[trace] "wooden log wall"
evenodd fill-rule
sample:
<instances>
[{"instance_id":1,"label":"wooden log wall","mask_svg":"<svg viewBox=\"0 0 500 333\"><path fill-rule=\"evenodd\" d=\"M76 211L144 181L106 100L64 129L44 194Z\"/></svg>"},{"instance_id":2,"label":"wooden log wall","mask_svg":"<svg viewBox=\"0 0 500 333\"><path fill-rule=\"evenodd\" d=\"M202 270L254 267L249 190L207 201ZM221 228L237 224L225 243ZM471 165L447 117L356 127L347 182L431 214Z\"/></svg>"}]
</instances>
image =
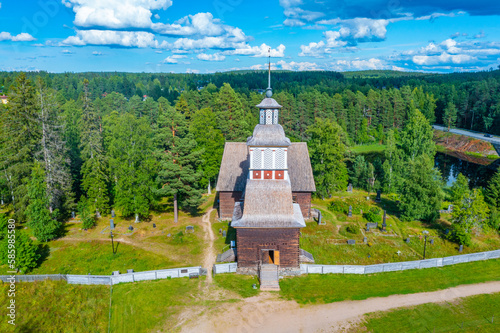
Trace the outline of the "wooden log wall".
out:
<instances>
[{"instance_id":1,"label":"wooden log wall","mask_svg":"<svg viewBox=\"0 0 500 333\"><path fill-rule=\"evenodd\" d=\"M294 203L298 203L299 204L304 218L307 219L311 218L311 192L292 192L292 196L294 199Z\"/></svg>"},{"instance_id":2,"label":"wooden log wall","mask_svg":"<svg viewBox=\"0 0 500 333\"><path fill-rule=\"evenodd\" d=\"M236 202L240 201L240 200L242 196L242 192L240 191L235 191L233 192L219 192L219 218L224 219L231 219L233 215L234 207Z\"/></svg>"}]
</instances>

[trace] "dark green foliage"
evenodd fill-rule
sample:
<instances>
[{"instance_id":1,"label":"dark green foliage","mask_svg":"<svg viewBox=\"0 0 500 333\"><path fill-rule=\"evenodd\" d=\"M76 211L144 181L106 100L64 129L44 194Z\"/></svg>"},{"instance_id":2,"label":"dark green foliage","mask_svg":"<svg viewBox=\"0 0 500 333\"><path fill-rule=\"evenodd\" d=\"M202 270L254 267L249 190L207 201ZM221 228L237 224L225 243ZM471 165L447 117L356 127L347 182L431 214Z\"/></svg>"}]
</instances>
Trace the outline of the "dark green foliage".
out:
<instances>
[{"instance_id":1,"label":"dark green foliage","mask_svg":"<svg viewBox=\"0 0 500 333\"><path fill-rule=\"evenodd\" d=\"M84 229L88 229L92 228L95 224L95 213L92 208L92 206L88 201L90 200L83 196L82 196L78 204L78 213L82 222L82 225Z\"/></svg>"},{"instance_id":2,"label":"dark green foliage","mask_svg":"<svg viewBox=\"0 0 500 333\"><path fill-rule=\"evenodd\" d=\"M57 236L61 223L52 217L49 208L49 201L46 190L47 186L45 180L45 173L41 164L36 162L32 170L31 179L28 185L28 193L29 203L26 209L26 214L28 225L32 230L35 237L41 242L45 242L54 238Z\"/></svg>"},{"instance_id":3,"label":"dark green foliage","mask_svg":"<svg viewBox=\"0 0 500 333\"><path fill-rule=\"evenodd\" d=\"M13 255L12 249L15 249L15 264L12 265L19 270L21 274L26 273L37 266L37 262L40 256L38 252L38 245L33 242L27 232L21 229L17 229L14 233L9 234L0 240L0 262L3 264L11 264L13 263L8 261L13 259L8 257Z\"/></svg>"},{"instance_id":4,"label":"dark green foliage","mask_svg":"<svg viewBox=\"0 0 500 333\"><path fill-rule=\"evenodd\" d=\"M451 187L451 201L455 203L458 203L462 199L465 194L469 192L469 182L468 178L461 173L459 173L455 182Z\"/></svg>"},{"instance_id":5,"label":"dark green foliage","mask_svg":"<svg viewBox=\"0 0 500 333\"><path fill-rule=\"evenodd\" d=\"M490 206L495 207L499 210L500 210L500 168L491 179L487 188L485 192L485 196L487 201Z\"/></svg>"},{"instance_id":6,"label":"dark green foliage","mask_svg":"<svg viewBox=\"0 0 500 333\"><path fill-rule=\"evenodd\" d=\"M377 223L381 222L382 220L381 210L380 209L376 207L372 207L369 211L363 213L363 217L368 221L370 222Z\"/></svg>"},{"instance_id":7,"label":"dark green foliage","mask_svg":"<svg viewBox=\"0 0 500 333\"><path fill-rule=\"evenodd\" d=\"M418 219L419 220L432 221L438 217L438 211L444 196L441 187L440 173L432 167L432 161L426 156L420 156L414 161L409 161L407 167L408 171L403 184L401 192L401 202L400 204L401 218L406 221Z\"/></svg>"},{"instance_id":8,"label":"dark green foliage","mask_svg":"<svg viewBox=\"0 0 500 333\"><path fill-rule=\"evenodd\" d=\"M336 191L343 190L347 187L347 181L348 177L347 170L344 160L344 156L346 151L346 137L344 132L338 124L328 119L321 119L317 118L315 124L309 127L307 132L311 137L308 144L310 157L316 185L316 194L323 197L327 196Z\"/></svg>"},{"instance_id":9,"label":"dark green foliage","mask_svg":"<svg viewBox=\"0 0 500 333\"><path fill-rule=\"evenodd\" d=\"M329 206L329 209L334 212L338 212L343 213L347 215L349 211L349 206L352 206L352 214L360 214L362 210L364 212L369 211L370 207L367 203L366 200L354 198L347 198L343 200L336 199L332 201Z\"/></svg>"},{"instance_id":10,"label":"dark green foliage","mask_svg":"<svg viewBox=\"0 0 500 333\"><path fill-rule=\"evenodd\" d=\"M471 245L472 232L479 233L482 229L489 214L489 210L485 202L481 190L477 189L473 189L472 191L467 191L455 206L452 213L452 227L456 241L464 245Z\"/></svg>"},{"instance_id":11,"label":"dark green foliage","mask_svg":"<svg viewBox=\"0 0 500 333\"><path fill-rule=\"evenodd\" d=\"M354 225L348 225L346 228L346 230L347 232L355 235L360 234L360 230L358 226Z\"/></svg>"}]
</instances>

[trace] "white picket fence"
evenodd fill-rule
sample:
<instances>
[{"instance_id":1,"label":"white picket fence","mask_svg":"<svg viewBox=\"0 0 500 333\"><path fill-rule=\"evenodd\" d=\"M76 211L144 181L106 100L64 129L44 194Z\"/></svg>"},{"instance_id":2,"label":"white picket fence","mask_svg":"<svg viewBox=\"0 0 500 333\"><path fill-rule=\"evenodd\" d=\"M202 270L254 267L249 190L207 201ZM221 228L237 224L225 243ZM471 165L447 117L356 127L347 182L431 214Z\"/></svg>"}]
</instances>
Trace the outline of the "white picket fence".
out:
<instances>
[{"instance_id":1,"label":"white picket fence","mask_svg":"<svg viewBox=\"0 0 500 333\"><path fill-rule=\"evenodd\" d=\"M64 280L71 284L96 285L113 285L121 283L172 278L188 277L192 275L196 275L199 276L203 274L203 270L201 266L192 267L178 268L160 270L137 272L127 273L116 275L77 275L65 274L43 275L15 275L16 282L28 282L48 280ZM10 282L8 279L12 276L6 275L0 276L0 280L4 282Z\"/></svg>"},{"instance_id":2,"label":"white picket fence","mask_svg":"<svg viewBox=\"0 0 500 333\"><path fill-rule=\"evenodd\" d=\"M233 262L234 263L215 264L213 266L213 271L212 269L213 274L229 273L233 273L236 272L237 268L237 263Z\"/></svg>"},{"instance_id":3,"label":"white picket fence","mask_svg":"<svg viewBox=\"0 0 500 333\"><path fill-rule=\"evenodd\" d=\"M331 273L344 274L367 274L415 269L419 269L436 267L440 267L462 263L484 260L500 258L500 250L493 250L495 251L490 251L439 258L413 261L367 265L327 265L301 264L300 266L302 274L327 274Z\"/></svg>"}]
</instances>

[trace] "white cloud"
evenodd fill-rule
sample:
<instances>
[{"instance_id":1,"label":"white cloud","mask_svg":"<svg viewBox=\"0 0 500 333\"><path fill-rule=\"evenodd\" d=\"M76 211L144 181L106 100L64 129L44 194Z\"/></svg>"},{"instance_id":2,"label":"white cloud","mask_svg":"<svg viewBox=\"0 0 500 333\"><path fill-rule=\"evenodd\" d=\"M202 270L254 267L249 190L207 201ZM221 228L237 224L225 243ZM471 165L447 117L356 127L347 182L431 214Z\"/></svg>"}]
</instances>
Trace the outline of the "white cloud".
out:
<instances>
[{"instance_id":1,"label":"white cloud","mask_svg":"<svg viewBox=\"0 0 500 333\"><path fill-rule=\"evenodd\" d=\"M182 55L174 54L164 59L163 63L172 64L177 64L179 61L179 59L187 58L187 56L186 55Z\"/></svg>"},{"instance_id":2,"label":"white cloud","mask_svg":"<svg viewBox=\"0 0 500 333\"><path fill-rule=\"evenodd\" d=\"M117 45L127 47L136 47L141 48L152 47L157 48L166 46L166 42L161 43L157 41L152 33L137 31L139 32L123 31L99 30L78 30L76 36L71 36L62 41L62 45L73 45L77 46L92 45Z\"/></svg>"},{"instance_id":3,"label":"white cloud","mask_svg":"<svg viewBox=\"0 0 500 333\"><path fill-rule=\"evenodd\" d=\"M368 70L387 69L388 67L385 62L379 59L374 58L366 59L361 59L357 58L353 60L338 60L330 65L332 70L338 71L361 70Z\"/></svg>"},{"instance_id":4,"label":"white cloud","mask_svg":"<svg viewBox=\"0 0 500 333\"><path fill-rule=\"evenodd\" d=\"M60 52L67 55L72 54L73 54L73 52L67 49L65 49Z\"/></svg>"},{"instance_id":5,"label":"white cloud","mask_svg":"<svg viewBox=\"0 0 500 333\"><path fill-rule=\"evenodd\" d=\"M314 71L321 70L323 69L318 66L318 64L311 62L296 62L292 61L288 63L283 60L281 60L277 62L277 66L283 70L302 71Z\"/></svg>"},{"instance_id":6,"label":"white cloud","mask_svg":"<svg viewBox=\"0 0 500 333\"><path fill-rule=\"evenodd\" d=\"M477 60L477 58L469 55L461 54L457 55L453 55L443 52L442 54L429 56L425 55L417 55L412 58L413 62L418 65L434 65L451 63L456 64L460 64L469 63Z\"/></svg>"},{"instance_id":7,"label":"white cloud","mask_svg":"<svg viewBox=\"0 0 500 333\"><path fill-rule=\"evenodd\" d=\"M152 29L156 32L161 34L177 36L190 36L194 35L209 36L219 36L225 33L231 34L235 28L233 27L221 24L219 19L214 19L212 13L206 12L208 13L200 13L193 15L189 15L177 21L173 24L168 24L160 23L152 24Z\"/></svg>"},{"instance_id":8,"label":"white cloud","mask_svg":"<svg viewBox=\"0 0 500 333\"><path fill-rule=\"evenodd\" d=\"M244 46L237 48L233 50L225 51L224 54L235 55L246 55L256 57L269 57L269 48L271 47L264 43L259 46L255 46L251 47L250 45L245 44ZM284 52L286 48L284 44L280 44L275 50L271 48L270 52L270 56L274 58L278 57L279 58L284 57Z\"/></svg>"},{"instance_id":9,"label":"white cloud","mask_svg":"<svg viewBox=\"0 0 500 333\"><path fill-rule=\"evenodd\" d=\"M156 19L160 19L160 15L159 14L155 14L154 17Z\"/></svg>"},{"instance_id":10,"label":"white cloud","mask_svg":"<svg viewBox=\"0 0 500 333\"><path fill-rule=\"evenodd\" d=\"M225 60L226 57L225 56L218 53L212 54L208 54L202 53L197 55L197 58L204 61L221 61Z\"/></svg>"},{"instance_id":11,"label":"white cloud","mask_svg":"<svg viewBox=\"0 0 500 333\"><path fill-rule=\"evenodd\" d=\"M285 26L296 27L304 26L306 23L298 19L293 19L287 18L283 23Z\"/></svg>"},{"instance_id":12,"label":"white cloud","mask_svg":"<svg viewBox=\"0 0 500 333\"><path fill-rule=\"evenodd\" d=\"M81 27L104 27L113 29L136 28L150 28L152 24L151 18L152 14L152 10L166 9L172 5L172 0L109 0L105 1L101 0L62 0L62 2L67 8L72 8L75 14L74 24Z\"/></svg>"},{"instance_id":13,"label":"white cloud","mask_svg":"<svg viewBox=\"0 0 500 333\"><path fill-rule=\"evenodd\" d=\"M36 40L33 36L27 33L21 33L17 35L12 35L8 32L0 32L0 41L3 41L8 40L16 42L19 41L19 42L32 41Z\"/></svg>"},{"instance_id":14,"label":"white cloud","mask_svg":"<svg viewBox=\"0 0 500 333\"><path fill-rule=\"evenodd\" d=\"M466 12L462 11L457 11L459 12L443 13L433 13L429 15L421 16L414 19L416 20L433 20L439 17L452 17L461 16L466 14Z\"/></svg>"},{"instance_id":15,"label":"white cloud","mask_svg":"<svg viewBox=\"0 0 500 333\"><path fill-rule=\"evenodd\" d=\"M186 68L186 73L190 73L195 74L199 73L200 71L196 69L192 69L188 68L187 70Z\"/></svg>"},{"instance_id":16,"label":"white cloud","mask_svg":"<svg viewBox=\"0 0 500 333\"><path fill-rule=\"evenodd\" d=\"M97 56L102 56L103 54L103 53L98 51L94 51L93 50L92 55Z\"/></svg>"}]
</instances>

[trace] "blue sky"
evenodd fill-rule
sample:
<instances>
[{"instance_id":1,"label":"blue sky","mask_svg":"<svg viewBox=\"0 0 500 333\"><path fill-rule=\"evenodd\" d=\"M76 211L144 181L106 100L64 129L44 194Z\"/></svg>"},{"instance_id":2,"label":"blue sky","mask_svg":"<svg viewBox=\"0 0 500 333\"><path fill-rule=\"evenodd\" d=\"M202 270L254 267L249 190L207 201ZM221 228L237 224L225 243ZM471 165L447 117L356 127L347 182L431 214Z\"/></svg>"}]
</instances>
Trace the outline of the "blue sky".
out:
<instances>
[{"instance_id":1,"label":"blue sky","mask_svg":"<svg viewBox=\"0 0 500 333\"><path fill-rule=\"evenodd\" d=\"M436 72L472 71L496 68L500 65L500 1L428 0L266 0L41 0L0 0L0 70L44 70L55 72L107 71L201 73L241 69L259 69L265 67L270 48L273 68L292 70L330 70L341 71L375 69Z\"/></svg>"}]
</instances>

